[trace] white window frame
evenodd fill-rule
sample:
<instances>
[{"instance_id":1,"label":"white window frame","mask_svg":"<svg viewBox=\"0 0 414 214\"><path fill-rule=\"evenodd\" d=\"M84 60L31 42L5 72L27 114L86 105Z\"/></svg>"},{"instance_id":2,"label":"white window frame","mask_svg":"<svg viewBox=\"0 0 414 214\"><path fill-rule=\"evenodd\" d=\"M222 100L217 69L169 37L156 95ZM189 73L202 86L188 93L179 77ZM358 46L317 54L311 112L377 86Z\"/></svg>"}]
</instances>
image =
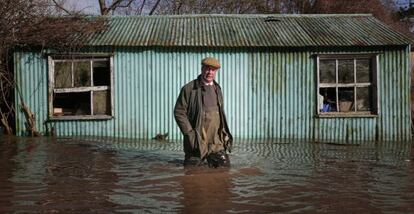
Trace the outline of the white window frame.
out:
<instances>
[{"instance_id":1,"label":"white window frame","mask_svg":"<svg viewBox=\"0 0 414 214\"><path fill-rule=\"evenodd\" d=\"M378 82L379 82L378 76L379 72L379 65L378 67L379 58L378 54L374 53L369 53L367 54L320 54L316 55L316 71L317 75L316 94L315 92L316 98L316 109L315 107L317 117L377 117L380 111L379 104ZM336 104L338 110L338 88L343 87L352 87L354 88L366 86L371 86L373 91L372 98L372 111L358 111L355 106L354 111L350 112L320 112L319 107L319 102L318 97L320 88L335 88L336 92ZM360 59L370 59L372 63L372 83L357 83L356 78L356 60ZM325 60L327 59L332 60L336 60L336 67L335 71L336 79L336 83L331 84L327 83L320 83L320 60ZM353 60L354 64L354 83L338 83L338 60L345 60L343 59ZM354 103L357 103L356 98L356 90L354 90Z\"/></svg>"},{"instance_id":2,"label":"white window frame","mask_svg":"<svg viewBox=\"0 0 414 214\"><path fill-rule=\"evenodd\" d=\"M48 56L49 75L48 82L48 114L49 120L103 120L110 119L114 117L113 74L113 55L87 55L81 54L83 55L54 55ZM59 88L55 88L54 71L55 73L55 62L72 62L75 61L90 61L91 82L91 86L85 87ZM90 115L62 115L58 116L54 115L53 109L54 93L69 93L71 92L90 92L90 104L91 110ZM92 86L93 82L93 61L109 61L110 77L110 86ZM93 91L106 91L109 90L110 102L110 115L94 115L93 109ZM74 85L73 68L72 69L72 86Z\"/></svg>"}]
</instances>

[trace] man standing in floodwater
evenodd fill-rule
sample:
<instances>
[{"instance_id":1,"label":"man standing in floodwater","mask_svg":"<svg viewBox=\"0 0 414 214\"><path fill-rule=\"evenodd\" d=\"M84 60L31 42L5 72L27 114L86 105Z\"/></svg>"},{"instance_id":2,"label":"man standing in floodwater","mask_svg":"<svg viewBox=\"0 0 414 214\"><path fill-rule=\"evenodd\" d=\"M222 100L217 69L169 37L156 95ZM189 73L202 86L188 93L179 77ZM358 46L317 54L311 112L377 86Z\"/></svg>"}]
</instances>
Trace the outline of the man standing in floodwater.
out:
<instances>
[{"instance_id":1,"label":"man standing in floodwater","mask_svg":"<svg viewBox=\"0 0 414 214\"><path fill-rule=\"evenodd\" d=\"M223 97L221 89L217 82L214 80L217 73L221 66L218 60L208 56L201 61L201 74L194 80L186 84L182 87L174 108L174 113L175 119L184 137L184 148L185 156L184 165L202 164L207 159L209 166L215 167L228 164L229 162L226 151L231 152L232 142L233 138L229 130L224 112L223 103Z\"/></svg>"}]
</instances>

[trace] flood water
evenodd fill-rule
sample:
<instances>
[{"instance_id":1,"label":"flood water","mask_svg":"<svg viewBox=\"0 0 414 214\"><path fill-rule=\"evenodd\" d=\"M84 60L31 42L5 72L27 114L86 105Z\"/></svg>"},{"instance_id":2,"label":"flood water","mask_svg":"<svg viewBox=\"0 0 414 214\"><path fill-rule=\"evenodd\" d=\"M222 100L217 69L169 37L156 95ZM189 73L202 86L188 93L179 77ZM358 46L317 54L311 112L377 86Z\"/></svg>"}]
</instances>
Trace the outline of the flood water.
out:
<instances>
[{"instance_id":1,"label":"flood water","mask_svg":"<svg viewBox=\"0 0 414 214\"><path fill-rule=\"evenodd\" d=\"M236 140L234 144L234 152L230 154L231 168L183 167L183 154L181 142L169 142L99 138L1 138L0 143L0 213L127 213L334 213L414 213L414 154L411 143L396 142L380 143L362 143L348 146L333 144L290 141Z\"/></svg>"}]
</instances>

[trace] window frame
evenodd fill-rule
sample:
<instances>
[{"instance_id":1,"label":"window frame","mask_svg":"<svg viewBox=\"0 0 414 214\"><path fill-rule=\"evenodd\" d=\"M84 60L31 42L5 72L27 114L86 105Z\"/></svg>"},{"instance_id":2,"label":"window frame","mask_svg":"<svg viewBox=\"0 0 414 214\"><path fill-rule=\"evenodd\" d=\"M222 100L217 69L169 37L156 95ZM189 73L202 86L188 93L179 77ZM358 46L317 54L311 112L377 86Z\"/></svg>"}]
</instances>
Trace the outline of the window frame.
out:
<instances>
[{"instance_id":1,"label":"window frame","mask_svg":"<svg viewBox=\"0 0 414 214\"><path fill-rule=\"evenodd\" d=\"M49 74L48 83L48 120L106 120L114 118L114 112L113 71L113 55L103 54L74 54L72 55L49 55L48 58L48 76ZM109 61L109 72L110 78L108 86L85 86L69 88L55 88L55 62L72 62L75 61L89 61L90 67L90 71L91 85L93 82L93 61ZM90 115L68 115L54 116L53 111L54 93L75 93L77 92L90 92L90 106L91 110ZM93 98L93 93L96 91L109 91L110 101L110 115L93 115L93 105L94 107ZM72 78L72 85L74 85L73 68L73 63L71 72Z\"/></svg>"},{"instance_id":2,"label":"window frame","mask_svg":"<svg viewBox=\"0 0 414 214\"><path fill-rule=\"evenodd\" d=\"M355 54L351 53L349 54L316 54L316 91L315 95L316 105L315 104L316 117L377 117L380 111L379 100L379 92L378 88L379 76L379 53L373 53ZM336 96L336 104L338 107L338 88L344 87L350 87L354 88L372 86L372 111L358 111L355 106L354 111L348 112L319 112L319 106L318 95L322 84L322 88L335 88ZM338 60L353 60L354 68L354 83L338 83ZM336 83L328 84L330 83L320 83L320 60L336 60L335 69ZM370 59L372 63L372 67L370 72L372 72L372 79L371 83L358 83L356 77L357 79L356 70L356 61L361 59ZM357 100L356 92L358 90L354 90L354 103L357 103L356 98Z\"/></svg>"}]
</instances>

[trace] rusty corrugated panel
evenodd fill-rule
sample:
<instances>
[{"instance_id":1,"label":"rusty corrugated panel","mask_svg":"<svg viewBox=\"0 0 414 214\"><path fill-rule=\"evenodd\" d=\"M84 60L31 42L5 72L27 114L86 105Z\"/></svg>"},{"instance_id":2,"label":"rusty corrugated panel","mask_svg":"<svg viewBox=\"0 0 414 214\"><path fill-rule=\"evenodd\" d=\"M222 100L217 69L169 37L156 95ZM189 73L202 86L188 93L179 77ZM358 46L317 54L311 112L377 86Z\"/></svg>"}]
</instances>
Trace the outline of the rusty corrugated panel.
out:
<instances>
[{"instance_id":1,"label":"rusty corrugated panel","mask_svg":"<svg viewBox=\"0 0 414 214\"><path fill-rule=\"evenodd\" d=\"M341 15L331 15L199 15L143 16L109 17L109 27L105 32L92 36L89 41L89 45L96 46L185 46L208 47L298 47L321 46L371 46L394 45L408 45L412 40L393 30L370 15Z\"/></svg>"}]
</instances>

